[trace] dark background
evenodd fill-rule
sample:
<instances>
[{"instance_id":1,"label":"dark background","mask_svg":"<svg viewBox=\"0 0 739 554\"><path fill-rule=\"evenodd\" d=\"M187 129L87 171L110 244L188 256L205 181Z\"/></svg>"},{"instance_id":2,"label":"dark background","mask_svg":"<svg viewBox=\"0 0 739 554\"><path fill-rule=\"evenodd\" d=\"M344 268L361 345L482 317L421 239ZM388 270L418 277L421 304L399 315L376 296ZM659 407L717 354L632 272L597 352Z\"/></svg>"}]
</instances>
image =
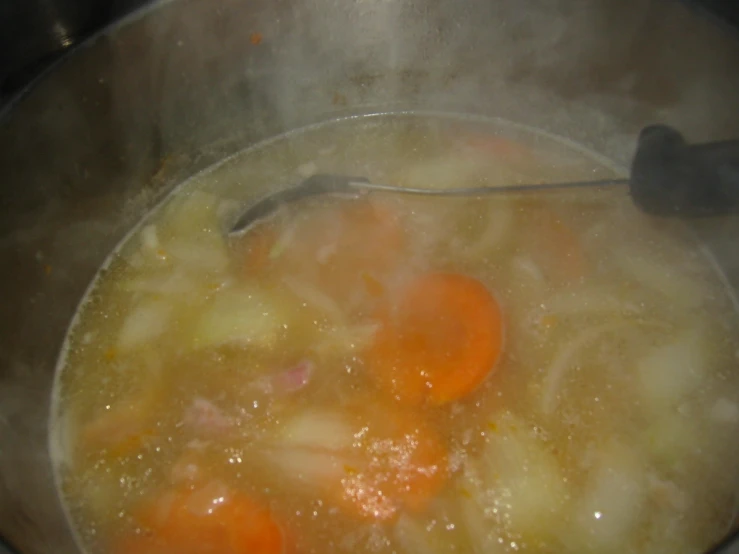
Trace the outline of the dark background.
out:
<instances>
[{"instance_id":1,"label":"dark background","mask_svg":"<svg viewBox=\"0 0 739 554\"><path fill-rule=\"evenodd\" d=\"M0 0L0 105L6 102L48 67L86 38L121 18L148 4L152 0ZM739 0L653 0L658 1L681 1L717 20L739 36Z\"/></svg>"}]
</instances>

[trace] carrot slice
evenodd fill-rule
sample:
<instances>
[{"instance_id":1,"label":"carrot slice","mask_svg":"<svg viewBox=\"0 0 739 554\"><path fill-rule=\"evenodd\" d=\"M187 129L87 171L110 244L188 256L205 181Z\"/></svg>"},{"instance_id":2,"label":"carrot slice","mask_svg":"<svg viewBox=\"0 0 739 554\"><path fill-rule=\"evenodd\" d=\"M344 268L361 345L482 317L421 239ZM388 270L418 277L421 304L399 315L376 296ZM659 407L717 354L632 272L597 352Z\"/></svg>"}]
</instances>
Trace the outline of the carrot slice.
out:
<instances>
[{"instance_id":1,"label":"carrot slice","mask_svg":"<svg viewBox=\"0 0 739 554\"><path fill-rule=\"evenodd\" d=\"M283 532L268 510L241 493L233 492L217 482L200 487L173 489L143 504L133 516L143 533L124 537L112 550L115 554L281 554L287 550Z\"/></svg>"},{"instance_id":2,"label":"carrot slice","mask_svg":"<svg viewBox=\"0 0 739 554\"><path fill-rule=\"evenodd\" d=\"M429 403L439 405L461 398L476 388L494 368L502 350L503 330L501 310L496 300L481 282L469 276L447 273L435 273L422 276L409 286L395 313L387 310L381 318L382 324L368 355L369 372L379 386L392 394L396 399L413 404Z\"/></svg>"}]
</instances>

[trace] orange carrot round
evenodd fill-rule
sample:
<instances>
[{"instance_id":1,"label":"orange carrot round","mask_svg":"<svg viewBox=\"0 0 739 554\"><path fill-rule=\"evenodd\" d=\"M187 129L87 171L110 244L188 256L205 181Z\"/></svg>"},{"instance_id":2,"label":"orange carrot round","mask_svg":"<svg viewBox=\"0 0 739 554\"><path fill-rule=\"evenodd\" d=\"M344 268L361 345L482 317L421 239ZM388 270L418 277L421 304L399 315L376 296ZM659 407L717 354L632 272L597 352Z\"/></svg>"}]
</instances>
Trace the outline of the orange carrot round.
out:
<instances>
[{"instance_id":1,"label":"orange carrot round","mask_svg":"<svg viewBox=\"0 0 739 554\"><path fill-rule=\"evenodd\" d=\"M496 300L481 282L469 276L450 273L432 273L421 277L411 284L395 310L386 310L381 318L382 324L368 355L369 372L379 386L401 401L413 404L429 403L438 405L459 399L474 390L494 368L502 350L503 330L501 310Z\"/></svg>"},{"instance_id":2,"label":"orange carrot round","mask_svg":"<svg viewBox=\"0 0 739 554\"><path fill-rule=\"evenodd\" d=\"M230 491L223 486L206 486L196 488L181 488L168 491L141 506L133 517L143 532L122 539L111 551L115 554L282 554L287 550L282 530L267 509L241 493Z\"/></svg>"}]
</instances>

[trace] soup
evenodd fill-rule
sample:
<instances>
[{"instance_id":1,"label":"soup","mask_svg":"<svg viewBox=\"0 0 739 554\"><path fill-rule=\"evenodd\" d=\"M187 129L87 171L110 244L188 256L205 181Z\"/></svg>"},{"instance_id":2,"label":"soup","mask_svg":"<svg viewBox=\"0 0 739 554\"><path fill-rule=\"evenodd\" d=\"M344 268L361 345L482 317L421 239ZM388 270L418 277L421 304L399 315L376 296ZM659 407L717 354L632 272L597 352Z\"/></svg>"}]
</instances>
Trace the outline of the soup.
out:
<instances>
[{"instance_id":1,"label":"soup","mask_svg":"<svg viewBox=\"0 0 739 554\"><path fill-rule=\"evenodd\" d=\"M564 141L510 124L430 114L398 114L337 121L280 137L232 158L181 186L122 243L94 281L71 327L58 370L52 422L52 449L60 492L81 546L89 553L321 553L701 552L726 533L736 519L739 406L737 319L733 301L709 258L677 222L651 219L636 211L624 191L584 190L448 199L372 194L351 198L320 197L286 206L239 239L227 239L226 230L256 195L318 172L349 174L406 186L441 188L608 177L615 171L601 159Z\"/></svg>"}]
</instances>

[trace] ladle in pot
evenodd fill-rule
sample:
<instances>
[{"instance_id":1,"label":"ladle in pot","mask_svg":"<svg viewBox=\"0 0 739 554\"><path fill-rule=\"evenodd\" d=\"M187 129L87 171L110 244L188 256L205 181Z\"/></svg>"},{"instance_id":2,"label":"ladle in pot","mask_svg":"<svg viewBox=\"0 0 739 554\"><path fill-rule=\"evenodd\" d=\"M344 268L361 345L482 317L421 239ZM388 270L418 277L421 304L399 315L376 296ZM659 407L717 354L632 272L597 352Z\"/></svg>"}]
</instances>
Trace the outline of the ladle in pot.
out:
<instances>
[{"instance_id":1,"label":"ladle in pot","mask_svg":"<svg viewBox=\"0 0 739 554\"><path fill-rule=\"evenodd\" d=\"M653 125L644 128L639 135L636 152L630 170L630 177L588 181L512 185L497 187L481 187L438 190L434 189L412 188L373 183L364 178L321 174L310 177L293 187L273 193L256 202L241 215L228 234L233 237L241 236L260 221L274 213L281 206L307 197L328 194L355 194L365 192L380 192L443 197L478 196L516 192L529 192L562 189L594 188L626 185L635 204L644 212L664 216L700 217L730 214L739 210L739 140L724 141L689 145L678 131L665 125Z\"/></svg>"}]
</instances>

